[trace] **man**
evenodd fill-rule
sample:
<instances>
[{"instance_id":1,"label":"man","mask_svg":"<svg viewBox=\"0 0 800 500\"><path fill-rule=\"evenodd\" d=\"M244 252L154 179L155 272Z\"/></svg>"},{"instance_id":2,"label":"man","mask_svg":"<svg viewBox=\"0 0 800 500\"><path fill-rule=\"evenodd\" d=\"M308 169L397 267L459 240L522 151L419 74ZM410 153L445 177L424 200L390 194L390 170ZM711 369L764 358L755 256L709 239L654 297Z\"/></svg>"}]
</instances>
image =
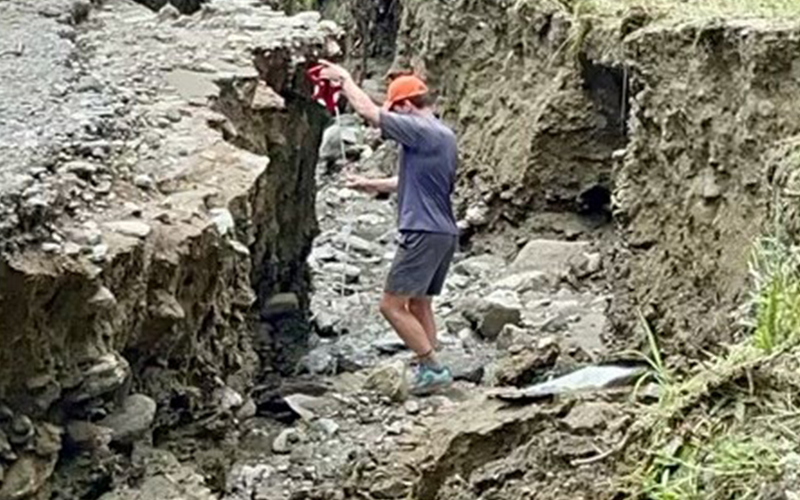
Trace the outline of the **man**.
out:
<instances>
[{"instance_id":1,"label":"man","mask_svg":"<svg viewBox=\"0 0 800 500\"><path fill-rule=\"evenodd\" d=\"M414 75L399 76L391 82L383 109L379 108L355 82L343 67L321 60L324 67L320 76L342 85L343 94L358 114L371 124L381 129L384 138L395 140L401 147L398 176L392 178L372 179L356 176L349 177L348 187L369 192L398 192L398 211L399 247L388 276L380 305L380 311L408 347L415 353L419 363L412 393L425 394L453 382L450 370L439 363L436 356L437 335L432 306L432 297L441 293L447 272L457 246L458 232L450 200L454 189L457 149L455 134L436 118L431 107L431 97L425 84Z\"/></svg>"}]
</instances>

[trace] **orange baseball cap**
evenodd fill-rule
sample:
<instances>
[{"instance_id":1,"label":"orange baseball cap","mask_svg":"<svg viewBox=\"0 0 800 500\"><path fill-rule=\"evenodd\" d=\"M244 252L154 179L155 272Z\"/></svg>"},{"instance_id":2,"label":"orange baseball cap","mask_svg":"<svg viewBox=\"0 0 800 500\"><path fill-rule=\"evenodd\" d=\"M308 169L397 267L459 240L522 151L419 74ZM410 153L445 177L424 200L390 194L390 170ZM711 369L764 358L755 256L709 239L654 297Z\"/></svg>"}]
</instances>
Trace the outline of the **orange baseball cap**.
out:
<instances>
[{"instance_id":1,"label":"orange baseball cap","mask_svg":"<svg viewBox=\"0 0 800 500\"><path fill-rule=\"evenodd\" d=\"M384 110L390 110L394 105L403 100L427 94L428 89L424 82L419 78L413 75L404 75L396 78L391 82L388 89L386 101L383 106Z\"/></svg>"}]
</instances>

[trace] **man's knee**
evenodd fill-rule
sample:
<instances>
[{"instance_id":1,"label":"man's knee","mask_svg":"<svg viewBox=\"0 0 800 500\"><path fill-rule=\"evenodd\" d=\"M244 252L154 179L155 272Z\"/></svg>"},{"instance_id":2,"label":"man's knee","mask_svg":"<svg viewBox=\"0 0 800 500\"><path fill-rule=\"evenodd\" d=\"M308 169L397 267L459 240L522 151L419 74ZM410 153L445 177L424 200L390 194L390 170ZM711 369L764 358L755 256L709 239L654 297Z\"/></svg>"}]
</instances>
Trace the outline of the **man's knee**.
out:
<instances>
[{"instance_id":1,"label":"man's knee","mask_svg":"<svg viewBox=\"0 0 800 500\"><path fill-rule=\"evenodd\" d=\"M384 292L379 305L379 309L382 315L387 319L395 315L405 307L405 299Z\"/></svg>"},{"instance_id":2,"label":"man's knee","mask_svg":"<svg viewBox=\"0 0 800 500\"><path fill-rule=\"evenodd\" d=\"M430 298L411 298L409 300L408 307L411 312L416 315L423 314L431 312L431 302Z\"/></svg>"}]
</instances>

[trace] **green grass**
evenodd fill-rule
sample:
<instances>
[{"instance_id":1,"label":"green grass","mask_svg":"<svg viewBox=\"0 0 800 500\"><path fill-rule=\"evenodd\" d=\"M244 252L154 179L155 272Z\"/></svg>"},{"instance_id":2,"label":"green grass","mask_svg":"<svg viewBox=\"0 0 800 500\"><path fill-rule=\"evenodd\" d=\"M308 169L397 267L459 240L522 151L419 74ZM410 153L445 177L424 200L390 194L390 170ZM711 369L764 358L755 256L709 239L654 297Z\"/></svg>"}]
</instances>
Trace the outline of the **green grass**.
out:
<instances>
[{"instance_id":1,"label":"green grass","mask_svg":"<svg viewBox=\"0 0 800 500\"><path fill-rule=\"evenodd\" d=\"M660 401L654 406L642 407L634 431L641 437L626 454L632 467L631 471L623 480L621 488L632 498L644 498L656 500L710 500L762 498L769 485L777 483L784 472L783 459L800 449L800 413L799 400L800 378L798 352L787 343L769 354L748 342L732 348L728 354L719 357L685 380L670 379L666 386L662 386Z\"/></svg>"},{"instance_id":2,"label":"green grass","mask_svg":"<svg viewBox=\"0 0 800 500\"><path fill-rule=\"evenodd\" d=\"M753 338L756 346L767 352L784 343L795 341L800 333L800 265L798 261L797 250L788 246L774 237L762 241L756 251L751 270L756 286L756 292L754 297L755 319Z\"/></svg>"}]
</instances>

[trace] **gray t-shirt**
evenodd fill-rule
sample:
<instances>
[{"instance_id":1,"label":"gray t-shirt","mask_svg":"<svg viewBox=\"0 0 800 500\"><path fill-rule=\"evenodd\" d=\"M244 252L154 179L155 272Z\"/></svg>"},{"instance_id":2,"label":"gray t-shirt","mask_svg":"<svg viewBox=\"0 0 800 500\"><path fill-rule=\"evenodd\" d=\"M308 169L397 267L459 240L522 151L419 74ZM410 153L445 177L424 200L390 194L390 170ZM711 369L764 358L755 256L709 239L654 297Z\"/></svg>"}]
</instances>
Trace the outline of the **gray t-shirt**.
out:
<instances>
[{"instance_id":1,"label":"gray t-shirt","mask_svg":"<svg viewBox=\"0 0 800 500\"><path fill-rule=\"evenodd\" d=\"M452 209L451 196L454 189L457 160L457 144L454 132L434 116L426 117L381 111L380 120L380 127L384 137L398 142L401 146L398 177L398 230L403 231L423 231L459 235Z\"/></svg>"}]
</instances>

